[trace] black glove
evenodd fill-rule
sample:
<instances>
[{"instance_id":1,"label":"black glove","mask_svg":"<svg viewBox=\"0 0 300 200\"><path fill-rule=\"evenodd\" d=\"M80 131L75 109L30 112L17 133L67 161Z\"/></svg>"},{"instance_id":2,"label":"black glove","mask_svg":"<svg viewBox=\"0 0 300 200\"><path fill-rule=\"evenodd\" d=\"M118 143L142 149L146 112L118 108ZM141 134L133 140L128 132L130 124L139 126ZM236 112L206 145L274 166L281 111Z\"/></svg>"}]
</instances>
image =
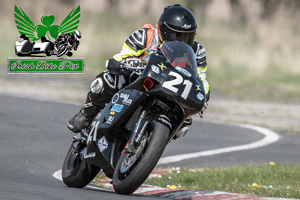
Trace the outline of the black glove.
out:
<instances>
[{"instance_id":1,"label":"black glove","mask_svg":"<svg viewBox=\"0 0 300 200\"><path fill-rule=\"evenodd\" d=\"M133 57L128 57L124 59L121 61L121 65L123 65L127 67L135 67L142 66L142 62L141 61L138 57L135 57L131 56Z\"/></svg>"},{"instance_id":2,"label":"black glove","mask_svg":"<svg viewBox=\"0 0 300 200\"><path fill-rule=\"evenodd\" d=\"M106 67L110 72L110 73L115 75L120 74L122 73L122 69L120 68L123 68L120 63L121 62L116 61L116 60L112 58L106 61Z\"/></svg>"},{"instance_id":3,"label":"black glove","mask_svg":"<svg viewBox=\"0 0 300 200\"><path fill-rule=\"evenodd\" d=\"M210 91L209 89L209 91L206 95L204 104L200 112L199 111L200 118L203 118L204 111L208 108L208 102L210 98L210 93L211 95Z\"/></svg>"},{"instance_id":4,"label":"black glove","mask_svg":"<svg viewBox=\"0 0 300 200\"><path fill-rule=\"evenodd\" d=\"M143 66L142 62L139 58L135 57L128 57L119 62L112 58L107 61L106 66L109 71L113 74L122 74L120 75L128 74L131 72L135 71L139 71L140 70L135 70L134 68ZM129 67L132 69L127 69L127 67Z\"/></svg>"}]
</instances>

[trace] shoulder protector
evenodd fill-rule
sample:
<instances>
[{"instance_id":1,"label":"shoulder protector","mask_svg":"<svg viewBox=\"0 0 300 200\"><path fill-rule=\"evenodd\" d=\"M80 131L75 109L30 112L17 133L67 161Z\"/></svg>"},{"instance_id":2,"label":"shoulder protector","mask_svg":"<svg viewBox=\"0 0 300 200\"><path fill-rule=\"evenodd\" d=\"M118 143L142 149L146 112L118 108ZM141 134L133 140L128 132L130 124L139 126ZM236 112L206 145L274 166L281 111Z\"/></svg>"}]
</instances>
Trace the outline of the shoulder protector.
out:
<instances>
[{"instance_id":1,"label":"shoulder protector","mask_svg":"<svg viewBox=\"0 0 300 200\"><path fill-rule=\"evenodd\" d=\"M137 30L131 34L125 42L131 49L137 52L138 51L142 49L145 49L147 44L147 28L145 28Z\"/></svg>"},{"instance_id":2,"label":"shoulder protector","mask_svg":"<svg viewBox=\"0 0 300 200\"><path fill-rule=\"evenodd\" d=\"M199 43L195 41L194 42L193 47L192 47L196 55L196 59L198 67L199 66L205 66L207 65L206 58L206 53L204 47Z\"/></svg>"}]
</instances>

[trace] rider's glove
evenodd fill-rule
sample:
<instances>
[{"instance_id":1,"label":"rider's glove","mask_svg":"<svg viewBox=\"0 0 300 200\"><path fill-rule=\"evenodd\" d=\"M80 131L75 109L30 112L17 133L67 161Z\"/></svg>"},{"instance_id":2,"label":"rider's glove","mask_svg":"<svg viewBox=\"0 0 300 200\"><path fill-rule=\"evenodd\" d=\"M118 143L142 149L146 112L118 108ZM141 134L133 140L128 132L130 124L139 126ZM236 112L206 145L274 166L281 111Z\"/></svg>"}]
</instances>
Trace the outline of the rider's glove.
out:
<instances>
[{"instance_id":1,"label":"rider's glove","mask_svg":"<svg viewBox=\"0 0 300 200\"><path fill-rule=\"evenodd\" d=\"M200 112L199 111L200 118L203 118L204 111L207 109L208 105L207 101L205 101L203 106Z\"/></svg>"},{"instance_id":2,"label":"rider's glove","mask_svg":"<svg viewBox=\"0 0 300 200\"><path fill-rule=\"evenodd\" d=\"M110 72L112 74L120 74L121 72L121 66L120 62L116 61L116 60L112 58L106 61L106 67Z\"/></svg>"},{"instance_id":3,"label":"rider's glove","mask_svg":"<svg viewBox=\"0 0 300 200\"><path fill-rule=\"evenodd\" d=\"M134 70L135 67L143 66L143 65L140 59L136 57L128 57L119 62L112 58L108 60L107 59L106 65L107 69L113 74L121 74L123 75L128 73L128 71L140 71L138 70ZM128 70L127 67L132 67L133 69Z\"/></svg>"},{"instance_id":4,"label":"rider's glove","mask_svg":"<svg viewBox=\"0 0 300 200\"><path fill-rule=\"evenodd\" d=\"M124 61L119 62L117 61L113 58L112 58L106 61L106 67L110 72L111 74L118 75L123 75L127 73L127 70L125 64L124 66Z\"/></svg>"},{"instance_id":5,"label":"rider's glove","mask_svg":"<svg viewBox=\"0 0 300 200\"><path fill-rule=\"evenodd\" d=\"M128 57L122 60L120 63L121 70L123 74L127 73L128 71L133 72L141 73L141 70L137 68L140 67L144 66L143 65L142 61L137 57L131 56L132 57ZM127 69L126 67L130 67L132 69ZM138 69L133 69L136 68Z\"/></svg>"},{"instance_id":6,"label":"rider's glove","mask_svg":"<svg viewBox=\"0 0 300 200\"><path fill-rule=\"evenodd\" d=\"M137 67L142 66L142 62L138 57L130 56L132 57L128 57L124 59L121 61L121 65L123 65L127 67Z\"/></svg>"},{"instance_id":7,"label":"rider's glove","mask_svg":"<svg viewBox=\"0 0 300 200\"><path fill-rule=\"evenodd\" d=\"M124 75L128 73L128 71L126 67L126 66L121 63L120 62L119 73L118 74Z\"/></svg>"},{"instance_id":8,"label":"rider's glove","mask_svg":"<svg viewBox=\"0 0 300 200\"><path fill-rule=\"evenodd\" d=\"M209 91L206 95L204 104L200 112L199 111L200 118L203 118L204 111L206 110L208 106L208 102L210 98L210 89Z\"/></svg>"}]
</instances>

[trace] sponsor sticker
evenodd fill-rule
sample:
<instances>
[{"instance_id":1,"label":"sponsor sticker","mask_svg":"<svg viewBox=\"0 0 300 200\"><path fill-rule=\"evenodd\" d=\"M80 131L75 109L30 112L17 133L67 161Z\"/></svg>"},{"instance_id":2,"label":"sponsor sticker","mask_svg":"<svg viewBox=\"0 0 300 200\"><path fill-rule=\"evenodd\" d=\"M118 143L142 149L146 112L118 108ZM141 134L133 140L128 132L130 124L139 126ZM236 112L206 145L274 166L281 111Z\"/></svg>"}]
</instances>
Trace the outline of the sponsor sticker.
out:
<instances>
[{"instance_id":1,"label":"sponsor sticker","mask_svg":"<svg viewBox=\"0 0 300 200\"><path fill-rule=\"evenodd\" d=\"M101 137L98 141L98 147L100 151L101 152L102 152L107 149L108 145L108 143L104 135L103 137Z\"/></svg>"},{"instance_id":2,"label":"sponsor sticker","mask_svg":"<svg viewBox=\"0 0 300 200\"><path fill-rule=\"evenodd\" d=\"M167 68L163 63L161 63L157 65L161 68L162 72L164 69L168 69Z\"/></svg>"},{"instance_id":3,"label":"sponsor sticker","mask_svg":"<svg viewBox=\"0 0 300 200\"><path fill-rule=\"evenodd\" d=\"M188 77L191 77L191 73L184 69L178 66L176 66L175 69L181 73Z\"/></svg>"},{"instance_id":4,"label":"sponsor sticker","mask_svg":"<svg viewBox=\"0 0 300 200\"><path fill-rule=\"evenodd\" d=\"M117 93L113 96L112 101L113 105L114 104L118 101L120 96L119 93Z\"/></svg>"},{"instance_id":5,"label":"sponsor sticker","mask_svg":"<svg viewBox=\"0 0 300 200\"><path fill-rule=\"evenodd\" d=\"M190 29L191 28L191 24L187 25L188 24L185 24L181 27L185 29Z\"/></svg>"},{"instance_id":6,"label":"sponsor sticker","mask_svg":"<svg viewBox=\"0 0 300 200\"><path fill-rule=\"evenodd\" d=\"M155 66L156 65L151 65L151 67L152 71L156 73L157 74L159 74L159 67Z\"/></svg>"},{"instance_id":7,"label":"sponsor sticker","mask_svg":"<svg viewBox=\"0 0 300 200\"><path fill-rule=\"evenodd\" d=\"M90 158L94 158L96 156L96 152L92 152L88 154L84 154L84 159Z\"/></svg>"},{"instance_id":8,"label":"sponsor sticker","mask_svg":"<svg viewBox=\"0 0 300 200\"><path fill-rule=\"evenodd\" d=\"M127 94L121 93L120 96L120 98L123 98L122 104L129 105L131 105L132 101L132 99L129 99L129 95Z\"/></svg>"},{"instance_id":9,"label":"sponsor sticker","mask_svg":"<svg viewBox=\"0 0 300 200\"><path fill-rule=\"evenodd\" d=\"M202 93L199 92L197 95L197 97L201 102L204 98L204 95L203 97Z\"/></svg>"},{"instance_id":10,"label":"sponsor sticker","mask_svg":"<svg viewBox=\"0 0 300 200\"><path fill-rule=\"evenodd\" d=\"M113 122L114 118L113 116L109 116L106 122L109 124L111 124Z\"/></svg>"},{"instance_id":11,"label":"sponsor sticker","mask_svg":"<svg viewBox=\"0 0 300 200\"><path fill-rule=\"evenodd\" d=\"M112 108L111 107L111 111L117 112L121 112L121 111L123 107L123 105L118 104L114 104Z\"/></svg>"}]
</instances>

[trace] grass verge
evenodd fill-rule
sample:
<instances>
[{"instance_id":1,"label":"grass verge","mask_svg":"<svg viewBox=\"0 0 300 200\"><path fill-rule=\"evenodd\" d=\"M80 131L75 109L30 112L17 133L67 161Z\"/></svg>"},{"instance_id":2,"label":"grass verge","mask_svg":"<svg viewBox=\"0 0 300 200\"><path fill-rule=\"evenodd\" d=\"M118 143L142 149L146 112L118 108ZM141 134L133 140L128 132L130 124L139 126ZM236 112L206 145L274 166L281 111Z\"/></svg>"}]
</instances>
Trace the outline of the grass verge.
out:
<instances>
[{"instance_id":1,"label":"grass verge","mask_svg":"<svg viewBox=\"0 0 300 200\"><path fill-rule=\"evenodd\" d=\"M238 166L227 168L199 169L181 169L179 168L173 169L172 173L162 175L158 177L150 178L146 180L146 184L154 185L162 187L177 189L208 190L221 191L269 197L300 198L300 165L282 164L275 165L275 163L271 162L269 164L242 166Z\"/></svg>"}]
</instances>

